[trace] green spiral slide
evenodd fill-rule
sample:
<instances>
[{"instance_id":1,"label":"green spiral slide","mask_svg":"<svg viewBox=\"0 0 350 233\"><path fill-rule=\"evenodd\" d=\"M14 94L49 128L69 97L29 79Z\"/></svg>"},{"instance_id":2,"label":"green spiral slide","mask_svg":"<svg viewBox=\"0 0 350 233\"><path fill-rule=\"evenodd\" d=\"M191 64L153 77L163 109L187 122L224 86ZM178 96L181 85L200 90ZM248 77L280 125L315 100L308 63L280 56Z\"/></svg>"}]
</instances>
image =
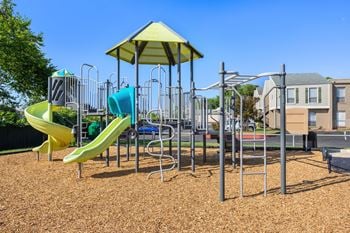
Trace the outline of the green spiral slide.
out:
<instances>
[{"instance_id":1,"label":"green spiral slide","mask_svg":"<svg viewBox=\"0 0 350 233\"><path fill-rule=\"evenodd\" d=\"M27 120L32 127L43 133L48 135L49 139L47 140L41 145L37 147L33 148L33 151L44 153L50 153L54 151L62 150L68 147L73 137L71 128L66 127L62 125L52 122L52 112L56 107L52 106L52 107L49 106L48 101L42 101L44 102L37 103L26 108L24 112ZM51 144L51 147L48 145Z\"/></svg>"}]
</instances>

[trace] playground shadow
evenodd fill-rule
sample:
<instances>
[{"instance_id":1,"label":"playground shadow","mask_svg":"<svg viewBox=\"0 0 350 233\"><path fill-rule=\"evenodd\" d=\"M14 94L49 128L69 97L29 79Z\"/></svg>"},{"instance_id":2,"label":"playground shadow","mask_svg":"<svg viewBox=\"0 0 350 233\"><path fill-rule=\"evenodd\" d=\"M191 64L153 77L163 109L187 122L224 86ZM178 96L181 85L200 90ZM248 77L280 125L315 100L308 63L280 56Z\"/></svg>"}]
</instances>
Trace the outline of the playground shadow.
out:
<instances>
[{"instance_id":1,"label":"playground shadow","mask_svg":"<svg viewBox=\"0 0 350 233\"><path fill-rule=\"evenodd\" d=\"M325 187L342 183L349 182L350 182L350 176L348 175L342 174L342 175L327 177L322 178L314 180L304 180L296 184L291 185L287 185L287 195L291 194L295 194L316 190ZM267 195L270 194L280 194L280 187L279 187L267 190ZM257 193L248 195L244 195L244 197L254 197L259 196L264 194L263 190L262 192Z\"/></svg>"},{"instance_id":2,"label":"playground shadow","mask_svg":"<svg viewBox=\"0 0 350 233\"><path fill-rule=\"evenodd\" d=\"M99 179L110 178L125 176L133 174L135 174L135 169L133 166L132 168L126 169L125 168L118 170L109 172L105 172L94 174L90 177ZM140 162L140 166L138 172L138 173L142 173L147 174L151 172L158 171L159 169L159 164L156 163L159 161L155 160L147 159L143 159L141 164L141 159ZM163 166L163 169L167 169L173 165L169 164L165 163ZM129 162L134 162L133 158L132 160L129 160ZM164 161L166 161L165 158Z\"/></svg>"},{"instance_id":3,"label":"playground shadow","mask_svg":"<svg viewBox=\"0 0 350 233\"><path fill-rule=\"evenodd\" d=\"M202 161L204 160L199 158L202 157L198 155L196 159L196 168L197 166L200 170L200 167L205 166L218 166L219 164L219 155L215 153L209 153L211 154L207 154L206 161L204 162ZM312 153L305 155L305 152L295 151L291 151L287 153L287 162L295 160L301 160L306 159L313 155ZM263 166L264 162L263 158L251 158L249 159L244 159L243 163L245 168L250 169L248 168L253 168L259 166ZM267 154L267 165L271 165L275 163L280 163L280 156L279 152L273 151L272 152L268 151ZM232 165L233 167L233 162L231 156L231 154L226 153L225 158L225 165ZM249 151L244 155L259 155L263 152L259 152ZM239 168L240 160L238 152L236 155L236 162L237 168ZM216 168L213 170L219 169L218 167Z\"/></svg>"},{"instance_id":4,"label":"playground shadow","mask_svg":"<svg viewBox=\"0 0 350 233\"><path fill-rule=\"evenodd\" d=\"M52 160L55 162L62 162L63 160L64 159L56 158Z\"/></svg>"},{"instance_id":5,"label":"playground shadow","mask_svg":"<svg viewBox=\"0 0 350 233\"><path fill-rule=\"evenodd\" d=\"M215 172L219 171L219 157L216 152L207 153L206 160L204 163L202 153L196 153L196 163L195 167L196 171L206 172L204 176L192 172L191 165L191 157L189 156L187 151L183 151L181 172L167 178L164 182L167 182L182 176L189 176L196 178L210 177ZM152 157L146 153L140 152L140 167L138 173L143 173L147 174L159 170L159 165L157 157ZM124 168L113 171L94 174L90 177L99 179L125 176L136 173L134 167L126 169ZM255 159L244 159L244 166L245 169L253 168L259 166L263 166L263 159L259 158ZM296 160L306 160L309 156L305 156L305 152L300 152L296 151L294 152L289 152L287 156L287 161ZM268 152L267 164L280 163L279 152ZM231 156L227 153L225 157L225 165L232 165L233 170L227 170L227 172L239 172L239 157L236 158L236 169L233 168ZM128 162L125 155L121 156L121 165L125 162L131 163L135 162L134 154L131 154ZM116 156L110 156L110 167L116 160ZM92 160L101 162L105 161L105 157L104 158L97 157ZM171 166L166 163L167 159L163 159L165 163L163 169L169 168ZM256 152L251 151L246 154L252 154ZM168 153L168 151L164 151L164 153ZM327 169L325 166L321 168ZM172 153L176 156L176 153ZM314 165L311 162L310 165Z\"/></svg>"}]
</instances>

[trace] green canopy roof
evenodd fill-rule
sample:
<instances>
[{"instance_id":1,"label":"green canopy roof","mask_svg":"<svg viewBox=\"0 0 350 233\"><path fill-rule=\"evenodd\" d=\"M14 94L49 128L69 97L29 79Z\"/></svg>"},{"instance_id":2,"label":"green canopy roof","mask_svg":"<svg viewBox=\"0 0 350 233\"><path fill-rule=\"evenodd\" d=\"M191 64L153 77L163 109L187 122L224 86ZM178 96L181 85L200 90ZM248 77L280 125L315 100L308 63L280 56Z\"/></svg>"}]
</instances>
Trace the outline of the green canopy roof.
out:
<instances>
[{"instance_id":1,"label":"green canopy roof","mask_svg":"<svg viewBox=\"0 0 350 233\"><path fill-rule=\"evenodd\" d=\"M185 39L179 35L162 22L152 22L152 21L130 36L107 51L106 54L117 58L117 49L119 49L119 58L134 65L135 61L135 42L138 41L139 49L139 64L160 64L164 65L168 64L175 65L177 62L177 44L181 43L181 63L190 61L191 49L193 52L193 59L203 58L203 55L197 50Z\"/></svg>"},{"instance_id":2,"label":"green canopy roof","mask_svg":"<svg viewBox=\"0 0 350 233\"><path fill-rule=\"evenodd\" d=\"M51 77L61 77L74 76L74 74L73 73L68 71L68 70L64 68L65 69L61 69L57 71L56 71L53 73L52 73Z\"/></svg>"}]
</instances>

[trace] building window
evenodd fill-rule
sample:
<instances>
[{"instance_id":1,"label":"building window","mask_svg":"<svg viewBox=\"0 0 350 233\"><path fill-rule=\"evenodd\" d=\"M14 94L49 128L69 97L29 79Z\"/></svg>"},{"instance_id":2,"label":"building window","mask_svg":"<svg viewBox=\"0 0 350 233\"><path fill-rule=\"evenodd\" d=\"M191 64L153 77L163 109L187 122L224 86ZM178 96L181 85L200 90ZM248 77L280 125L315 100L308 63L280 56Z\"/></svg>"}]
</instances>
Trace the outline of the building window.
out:
<instances>
[{"instance_id":1,"label":"building window","mask_svg":"<svg viewBox=\"0 0 350 233\"><path fill-rule=\"evenodd\" d=\"M315 127L316 125L316 112L314 112L310 111L309 114L309 126Z\"/></svg>"},{"instance_id":2,"label":"building window","mask_svg":"<svg viewBox=\"0 0 350 233\"><path fill-rule=\"evenodd\" d=\"M308 98L309 96L309 101L307 102L312 103L317 103L318 95L318 89L316 88L309 88L309 94Z\"/></svg>"},{"instance_id":3,"label":"building window","mask_svg":"<svg viewBox=\"0 0 350 233\"><path fill-rule=\"evenodd\" d=\"M346 117L345 112L337 112L336 116L337 126L338 127L346 127L346 119L345 121Z\"/></svg>"},{"instance_id":4,"label":"building window","mask_svg":"<svg viewBox=\"0 0 350 233\"><path fill-rule=\"evenodd\" d=\"M293 88L287 88L287 103L290 104L294 104L295 102L295 98L296 100L295 95L295 89Z\"/></svg>"},{"instance_id":5,"label":"building window","mask_svg":"<svg viewBox=\"0 0 350 233\"><path fill-rule=\"evenodd\" d=\"M337 102L345 102L345 87L337 87L336 90L336 96Z\"/></svg>"}]
</instances>

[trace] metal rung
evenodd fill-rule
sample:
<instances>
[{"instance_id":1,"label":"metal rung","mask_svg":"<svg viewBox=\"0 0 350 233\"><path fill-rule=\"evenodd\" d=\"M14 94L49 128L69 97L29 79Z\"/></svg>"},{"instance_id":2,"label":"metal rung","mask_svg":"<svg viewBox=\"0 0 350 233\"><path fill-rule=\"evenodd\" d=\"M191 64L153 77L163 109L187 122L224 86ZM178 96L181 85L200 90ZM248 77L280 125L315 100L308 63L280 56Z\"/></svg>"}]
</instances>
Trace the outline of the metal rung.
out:
<instances>
[{"instance_id":1,"label":"metal rung","mask_svg":"<svg viewBox=\"0 0 350 233\"><path fill-rule=\"evenodd\" d=\"M243 139L242 142L263 142L267 140L264 139Z\"/></svg>"},{"instance_id":2,"label":"metal rung","mask_svg":"<svg viewBox=\"0 0 350 233\"><path fill-rule=\"evenodd\" d=\"M266 173L264 172L243 172L243 175L266 175Z\"/></svg>"},{"instance_id":3,"label":"metal rung","mask_svg":"<svg viewBox=\"0 0 350 233\"><path fill-rule=\"evenodd\" d=\"M251 155L246 155L241 158L245 159L249 159L262 158L260 159L267 158L263 155L257 156Z\"/></svg>"}]
</instances>

